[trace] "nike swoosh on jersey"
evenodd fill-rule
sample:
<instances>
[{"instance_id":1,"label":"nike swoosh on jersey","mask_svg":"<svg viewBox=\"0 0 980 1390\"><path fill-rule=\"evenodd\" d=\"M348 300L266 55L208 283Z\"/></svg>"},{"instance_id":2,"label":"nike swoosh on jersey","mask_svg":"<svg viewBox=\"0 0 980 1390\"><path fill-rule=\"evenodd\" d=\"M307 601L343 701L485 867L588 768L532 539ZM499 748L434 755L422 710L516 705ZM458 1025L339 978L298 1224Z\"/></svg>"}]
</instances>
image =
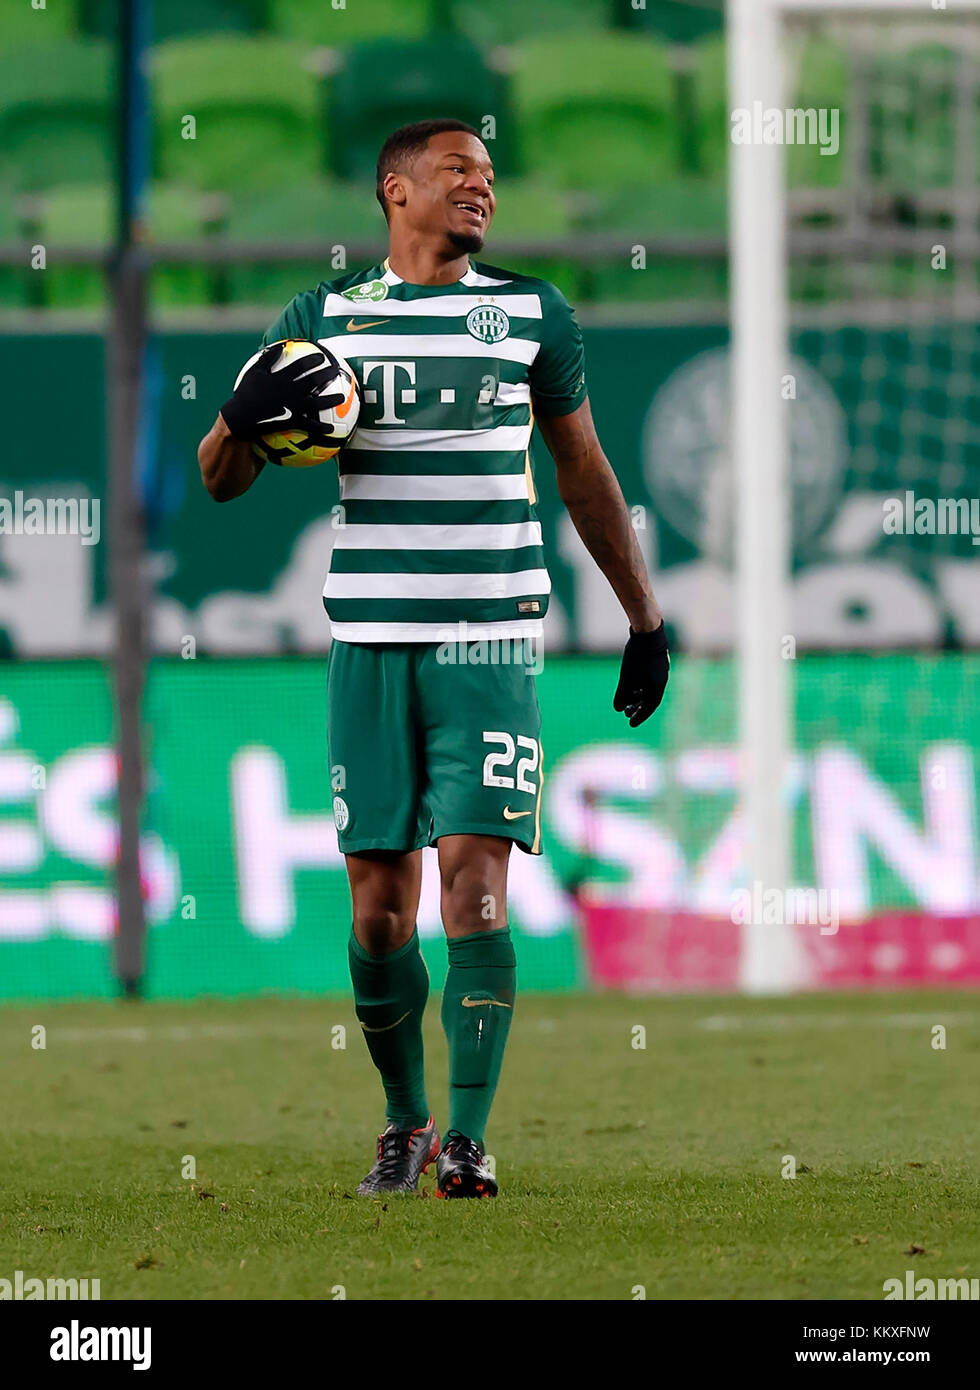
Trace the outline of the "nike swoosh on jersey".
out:
<instances>
[{"instance_id":1,"label":"nike swoosh on jersey","mask_svg":"<svg viewBox=\"0 0 980 1390\"><path fill-rule=\"evenodd\" d=\"M534 810L514 811L508 806L504 806L503 815L506 820L512 820L531 815Z\"/></svg>"},{"instance_id":2,"label":"nike swoosh on jersey","mask_svg":"<svg viewBox=\"0 0 980 1390\"><path fill-rule=\"evenodd\" d=\"M351 317L346 324L347 331L352 332L360 331L375 326L379 326L390 321L388 320L381 320L358 323Z\"/></svg>"},{"instance_id":3,"label":"nike swoosh on jersey","mask_svg":"<svg viewBox=\"0 0 980 1390\"><path fill-rule=\"evenodd\" d=\"M506 1002L488 998L482 999L472 999L467 995L462 998L460 1002L463 1007L472 1008L486 1006L499 1006L497 1007L511 1008L512 1006Z\"/></svg>"}]
</instances>

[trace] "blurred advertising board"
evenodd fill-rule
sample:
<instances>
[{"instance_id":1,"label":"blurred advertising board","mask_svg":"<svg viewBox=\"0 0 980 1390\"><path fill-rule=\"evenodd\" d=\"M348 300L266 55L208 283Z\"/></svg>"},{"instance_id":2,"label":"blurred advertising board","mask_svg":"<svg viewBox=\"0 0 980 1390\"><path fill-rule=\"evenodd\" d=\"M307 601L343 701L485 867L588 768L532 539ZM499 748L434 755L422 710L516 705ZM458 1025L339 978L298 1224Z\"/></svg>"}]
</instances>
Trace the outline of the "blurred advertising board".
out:
<instances>
[{"instance_id":1,"label":"blurred advertising board","mask_svg":"<svg viewBox=\"0 0 980 1390\"><path fill-rule=\"evenodd\" d=\"M562 989L591 985L641 990L736 990L747 986L748 931L789 926L797 946L788 983L794 987L980 982L980 904L976 810L980 658L965 655L809 656L796 660L797 744L791 776L796 882L781 903L743 877L731 662L678 657L663 710L635 732L611 709L618 664L613 658L546 658L538 683L543 716L543 855L512 854L509 894L523 989ZM148 993L162 997L346 990L349 903L343 863L337 851L325 738L325 662L309 657L257 660L159 659L153 664L145 707L151 774L143 846L148 938ZM111 994L115 762L109 684L101 662L77 661L0 664L0 997L94 996ZM427 851L418 924L436 984L444 968L434 851Z\"/></svg>"},{"instance_id":2,"label":"blurred advertising board","mask_svg":"<svg viewBox=\"0 0 980 1390\"><path fill-rule=\"evenodd\" d=\"M964 324L875 330L839 324L797 333L791 362L794 562L790 625L800 649L863 650L980 643L980 508L969 450L978 407L972 385L980 328ZM200 654L268 654L324 651L330 639L319 596L341 518L335 469L267 470L251 494L230 506L215 507L199 482L195 450L258 336L253 333L168 333L155 338L147 397L148 442L141 469L155 596L153 627L156 650L173 656L191 636ZM704 654L729 651L734 623L731 571L734 500L728 445L728 357L723 326L589 326L585 331L590 394L600 436L619 477L656 589L678 645ZM12 414L0 466L0 650L26 657L105 654L112 629L106 603L107 528L102 338L80 335L0 336L0 371L20 409ZM550 459L537 437L532 447L539 513L554 588L546 628L551 650L615 651L624 636L622 613L560 504ZM66 527L30 528L27 503L51 502L63 510L101 501L100 538ZM71 446L38 449L36 421L48 416L47 383L56 378ZM42 350L47 370L35 370Z\"/></svg>"}]
</instances>

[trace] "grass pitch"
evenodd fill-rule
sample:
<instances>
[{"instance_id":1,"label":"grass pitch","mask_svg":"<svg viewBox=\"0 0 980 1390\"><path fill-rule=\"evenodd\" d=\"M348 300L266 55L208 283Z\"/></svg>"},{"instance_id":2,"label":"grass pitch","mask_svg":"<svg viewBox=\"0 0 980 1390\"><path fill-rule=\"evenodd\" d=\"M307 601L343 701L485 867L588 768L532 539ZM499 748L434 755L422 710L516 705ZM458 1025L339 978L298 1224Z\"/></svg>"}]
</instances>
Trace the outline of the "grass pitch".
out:
<instances>
[{"instance_id":1,"label":"grass pitch","mask_svg":"<svg viewBox=\"0 0 980 1390\"><path fill-rule=\"evenodd\" d=\"M103 1299L327 1298L376 1299L630 1299L639 1285L653 1298L880 1298L886 1277L980 1277L980 1186L977 1171L980 1017L968 995L931 993L778 1000L525 996L520 999L488 1140L502 1188L497 1202L434 1202L431 1172L421 1198L359 1199L351 1195L370 1163L380 1115L379 1088L348 1001L339 999L158 1004L41 1005L0 1010L1 1132L0 1277L99 1277ZM445 1046L432 1001L428 1019L430 1102L445 1125ZM33 1026L46 1027L46 1048L31 1048ZM346 1049L332 1046L334 1025L346 1027ZM935 1025L946 1027L946 1048L933 1046ZM633 1047L635 1025L646 1028L645 1049Z\"/></svg>"}]
</instances>

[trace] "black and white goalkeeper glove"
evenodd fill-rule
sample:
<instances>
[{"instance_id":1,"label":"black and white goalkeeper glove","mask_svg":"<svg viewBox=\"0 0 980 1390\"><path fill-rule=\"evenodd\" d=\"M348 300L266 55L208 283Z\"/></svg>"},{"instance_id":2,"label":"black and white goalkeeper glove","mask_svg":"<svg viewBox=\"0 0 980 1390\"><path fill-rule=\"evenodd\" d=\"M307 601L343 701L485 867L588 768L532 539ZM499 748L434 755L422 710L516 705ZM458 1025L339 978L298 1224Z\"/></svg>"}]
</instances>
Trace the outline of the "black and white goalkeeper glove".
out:
<instances>
[{"instance_id":1,"label":"black and white goalkeeper glove","mask_svg":"<svg viewBox=\"0 0 980 1390\"><path fill-rule=\"evenodd\" d=\"M618 712L625 712L632 728L636 727L647 719L661 704L669 674L669 658L664 625L662 620L659 627L651 632L635 633L631 627L622 662L619 682L613 700L613 707Z\"/></svg>"},{"instance_id":2,"label":"black and white goalkeeper glove","mask_svg":"<svg viewBox=\"0 0 980 1390\"><path fill-rule=\"evenodd\" d=\"M282 349L282 343L273 343L260 352L242 374L231 397L222 406L220 412L233 437L245 441L254 441L276 429L309 428L319 424L315 397L336 375L336 366L327 356L311 364L310 356L301 357L273 371Z\"/></svg>"}]
</instances>

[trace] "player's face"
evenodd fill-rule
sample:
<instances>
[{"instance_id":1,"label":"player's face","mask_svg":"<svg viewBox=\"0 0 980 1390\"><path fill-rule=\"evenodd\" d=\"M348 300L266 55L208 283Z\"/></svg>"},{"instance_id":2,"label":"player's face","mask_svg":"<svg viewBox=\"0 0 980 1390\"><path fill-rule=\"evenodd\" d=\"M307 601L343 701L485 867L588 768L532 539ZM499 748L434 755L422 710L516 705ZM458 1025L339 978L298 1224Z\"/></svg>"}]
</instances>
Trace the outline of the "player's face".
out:
<instances>
[{"instance_id":1,"label":"player's face","mask_svg":"<svg viewBox=\"0 0 980 1390\"><path fill-rule=\"evenodd\" d=\"M456 250L471 253L481 249L495 210L493 166L486 148L478 138L463 132L450 131L432 136L425 150L416 160L407 183L406 211L417 231L445 238Z\"/></svg>"}]
</instances>

